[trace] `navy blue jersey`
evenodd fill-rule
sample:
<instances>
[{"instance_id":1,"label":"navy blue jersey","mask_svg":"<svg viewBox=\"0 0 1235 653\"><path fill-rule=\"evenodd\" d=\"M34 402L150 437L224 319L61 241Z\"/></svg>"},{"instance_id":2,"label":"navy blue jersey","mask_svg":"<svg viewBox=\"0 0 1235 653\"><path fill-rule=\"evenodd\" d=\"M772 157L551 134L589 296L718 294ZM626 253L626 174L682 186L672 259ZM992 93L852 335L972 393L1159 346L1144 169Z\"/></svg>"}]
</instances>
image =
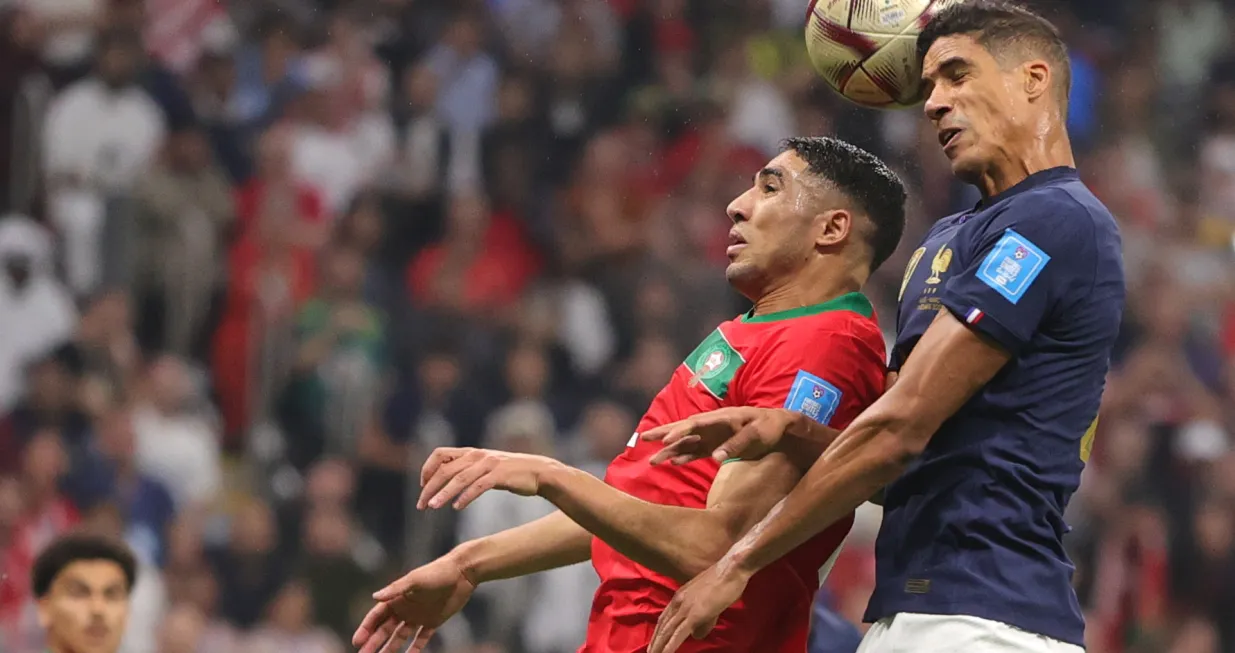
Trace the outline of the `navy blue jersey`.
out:
<instances>
[{"instance_id":1,"label":"navy blue jersey","mask_svg":"<svg viewBox=\"0 0 1235 653\"><path fill-rule=\"evenodd\" d=\"M877 586L865 616L870 622L902 612L976 616L1082 646L1085 623L1070 581L1074 569L1063 548L1065 506L1076 489L1090 450L1111 350L1117 336L1125 296L1120 237L1112 215L1068 167L1041 171L970 211L938 221L909 262L902 285L892 369L899 369L941 308L1011 353L1010 362L934 434L923 454L886 491L883 521L877 542Z\"/></svg>"}]
</instances>

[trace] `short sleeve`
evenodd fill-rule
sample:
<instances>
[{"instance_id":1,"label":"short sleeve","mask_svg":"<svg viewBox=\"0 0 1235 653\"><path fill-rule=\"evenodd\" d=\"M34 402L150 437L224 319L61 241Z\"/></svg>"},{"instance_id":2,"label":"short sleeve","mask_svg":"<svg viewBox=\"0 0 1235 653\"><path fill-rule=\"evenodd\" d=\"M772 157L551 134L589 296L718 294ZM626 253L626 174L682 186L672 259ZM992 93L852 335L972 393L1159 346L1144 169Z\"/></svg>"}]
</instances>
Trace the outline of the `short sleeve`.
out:
<instances>
[{"instance_id":1,"label":"short sleeve","mask_svg":"<svg viewBox=\"0 0 1235 653\"><path fill-rule=\"evenodd\" d=\"M941 303L960 320L1014 354L1029 342L1056 306L1082 294L1092 285L1096 255L1095 228L1091 217L1080 207L1070 202L1035 198L1029 210L1018 207L998 217L975 244L969 266L949 279L942 294Z\"/></svg>"},{"instance_id":2,"label":"short sleeve","mask_svg":"<svg viewBox=\"0 0 1235 653\"><path fill-rule=\"evenodd\" d=\"M837 428L843 427L881 394L885 368L885 348L882 336L874 322L855 313L846 312L821 320L812 320L809 324L781 330L773 340L762 347L757 359L744 367L737 381L737 399L742 405L769 408L784 408L802 413L821 424Z\"/></svg>"}]
</instances>

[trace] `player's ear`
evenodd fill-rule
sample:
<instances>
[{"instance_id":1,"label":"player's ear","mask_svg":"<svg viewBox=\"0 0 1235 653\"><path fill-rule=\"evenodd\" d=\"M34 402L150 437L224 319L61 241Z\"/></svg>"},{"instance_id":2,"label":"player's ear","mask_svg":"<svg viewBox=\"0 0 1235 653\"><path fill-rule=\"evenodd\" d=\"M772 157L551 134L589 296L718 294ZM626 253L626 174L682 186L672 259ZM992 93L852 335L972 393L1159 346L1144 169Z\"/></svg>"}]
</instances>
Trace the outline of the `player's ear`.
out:
<instances>
[{"instance_id":1,"label":"player's ear","mask_svg":"<svg viewBox=\"0 0 1235 653\"><path fill-rule=\"evenodd\" d=\"M815 242L816 247L833 247L845 241L853 228L853 216L847 209L833 209L816 215Z\"/></svg>"},{"instance_id":2,"label":"player's ear","mask_svg":"<svg viewBox=\"0 0 1235 653\"><path fill-rule=\"evenodd\" d=\"M1052 78L1052 72L1048 63L1041 60L1032 60L1023 64L1024 78L1024 88L1028 98L1032 101L1036 100L1045 94L1049 88Z\"/></svg>"}]
</instances>

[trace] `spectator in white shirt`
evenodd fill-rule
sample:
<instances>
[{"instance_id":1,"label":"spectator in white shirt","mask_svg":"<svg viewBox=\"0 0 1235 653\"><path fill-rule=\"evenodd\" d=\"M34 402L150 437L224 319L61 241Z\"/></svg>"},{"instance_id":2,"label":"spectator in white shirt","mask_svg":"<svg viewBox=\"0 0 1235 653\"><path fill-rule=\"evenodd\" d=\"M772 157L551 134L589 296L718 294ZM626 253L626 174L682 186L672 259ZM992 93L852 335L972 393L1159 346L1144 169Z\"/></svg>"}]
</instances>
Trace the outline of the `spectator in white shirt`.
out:
<instances>
[{"instance_id":1,"label":"spectator in white shirt","mask_svg":"<svg viewBox=\"0 0 1235 653\"><path fill-rule=\"evenodd\" d=\"M159 150L165 130L163 117L156 104L135 82L142 51L140 37L128 32L107 32L100 39L95 73L69 87L52 101L44 128L44 164L48 187L48 213L52 222L63 235L66 248L66 270L70 286L77 293L87 293L95 289L100 279L102 264L101 235L106 215L106 201L116 194L128 191Z\"/></svg>"},{"instance_id":2,"label":"spectator in white shirt","mask_svg":"<svg viewBox=\"0 0 1235 653\"><path fill-rule=\"evenodd\" d=\"M135 410L134 423L138 464L140 469L165 484L180 510L196 506L209 506L218 498L222 485L222 475L219 424L209 416L194 408L195 398L191 378L184 362L166 355L151 365L147 375L148 395ZM198 404L204 404L204 398L198 397Z\"/></svg>"},{"instance_id":3,"label":"spectator in white shirt","mask_svg":"<svg viewBox=\"0 0 1235 653\"><path fill-rule=\"evenodd\" d=\"M46 229L26 217L11 215L0 219L0 414L6 413L21 396L24 366L70 339L77 323L77 314L70 295L60 282L55 279L52 268L52 239Z\"/></svg>"}]
</instances>

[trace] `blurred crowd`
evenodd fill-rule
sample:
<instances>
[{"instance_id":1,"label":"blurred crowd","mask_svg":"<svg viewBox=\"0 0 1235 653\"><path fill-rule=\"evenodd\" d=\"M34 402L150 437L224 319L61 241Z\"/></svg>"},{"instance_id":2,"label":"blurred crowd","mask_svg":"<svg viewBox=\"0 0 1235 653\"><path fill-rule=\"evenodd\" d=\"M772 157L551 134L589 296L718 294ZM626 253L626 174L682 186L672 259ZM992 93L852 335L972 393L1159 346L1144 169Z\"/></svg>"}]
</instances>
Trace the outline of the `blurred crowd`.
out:
<instances>
[{"instance_id":1,"label":"blurred crowd","mask_svg":"<svg viewBox=\"0 0 1235 653\"><path fill-rule=\"evenodd\" d=\"M725 205L790 134L835 134L885 156L913 189L904 245L867 288L890 337L904 260L931 221L976 202L975 191L953 181L931 130L917 111L877 112L850 106L820 84L804 57L799 0L0 0L0 652L33 653L42 650L27 579L33 556L52 536L79 527L124 537L139 555L142 567L123 653L334 653L343 650L371 592L397 572L466 540L534 519L551 509L544 501L493 494L460 514L415 512L408 475L435 445L470 445L553 455L597 474L624 445L646 405L701 336L746 307L724 284ZM1122 221L1130 294L1093 456L1070 509L1071 545L1093 653L1235 653L1235 50L1235 2L1212 0L1079 0L1033 5L1056 20L1072 48L1073 88L1069 119L1082 173ZM455 653L571 653L580 643L596 576L584 565L483 587L472 607L440 633L440 650ZM820 600L857 623L871 587L877 510L866 508Z\"/></svg>"}]
</instances>

